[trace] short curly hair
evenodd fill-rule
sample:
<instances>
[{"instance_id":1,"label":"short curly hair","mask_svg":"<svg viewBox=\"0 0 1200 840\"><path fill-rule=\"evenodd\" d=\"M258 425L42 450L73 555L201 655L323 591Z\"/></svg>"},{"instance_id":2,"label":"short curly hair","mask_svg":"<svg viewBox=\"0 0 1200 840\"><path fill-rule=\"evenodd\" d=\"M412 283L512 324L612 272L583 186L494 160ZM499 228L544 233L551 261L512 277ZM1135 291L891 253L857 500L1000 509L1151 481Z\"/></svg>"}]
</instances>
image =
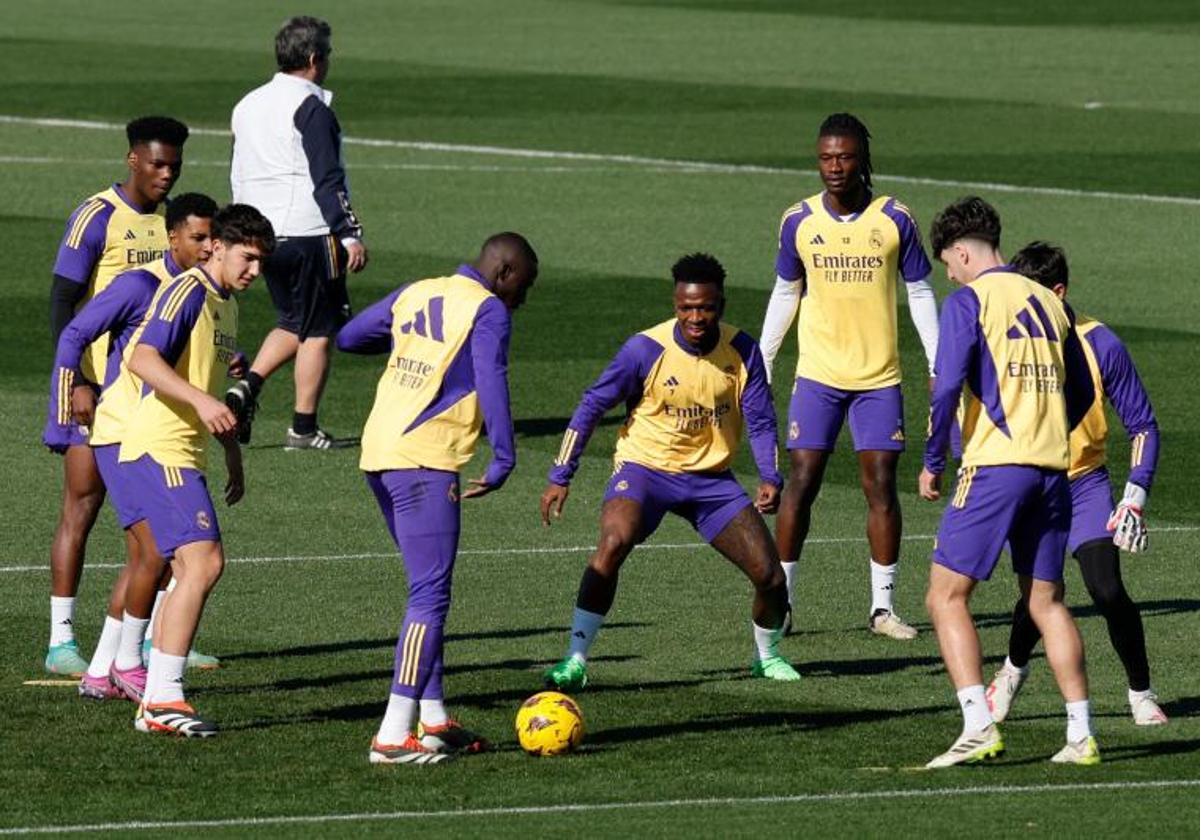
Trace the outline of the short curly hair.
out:
<instances>
[{"instance_id":1,"label":"short curly hair","mask_svg":"<svg viewBox=\"0 0 1200 840\"><path fill-rule=\"evenodd\" d=\"M681 257L672 267L672 276L675 284L713 284L722 294L726 274L722 265L715 257L706 253L698 252Z\"/></svg>"},{"instance_id":2,"label":"short curly hair","mask_svg":"<svg viewBox=\"0 0 1200 840\"><path fill-rule=\"evenodd\" d=\"M988 203L978 196L969 196L960 199L945 208L935 216L930 229L930 246L935 257L939 257L946 248L963 239L973 239L983 241L995 248L999 246L1001 235L1001 222L997 211Z\"/></svg>"}]
</instances>

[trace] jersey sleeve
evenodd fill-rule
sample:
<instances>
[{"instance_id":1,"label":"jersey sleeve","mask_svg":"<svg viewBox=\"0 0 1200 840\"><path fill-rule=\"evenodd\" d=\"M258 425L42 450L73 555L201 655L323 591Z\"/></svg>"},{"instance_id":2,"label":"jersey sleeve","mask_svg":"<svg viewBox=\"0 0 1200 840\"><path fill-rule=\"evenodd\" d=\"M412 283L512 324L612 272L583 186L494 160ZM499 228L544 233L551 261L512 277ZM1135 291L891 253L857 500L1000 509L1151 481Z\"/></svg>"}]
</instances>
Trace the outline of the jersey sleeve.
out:
<instances>
[{"instance_id":1,"label":"jersey sleeve","mask_svg":"<svg viewBox=\"0 0 1200 840\"><path fill-rule=\"evenodd\" d=\"M366 355L370 355L391 352L392 346L393 307L397 299L408 285L399 288L362 310L337 333L336 342L338 349L344 352Z\"/></svg>"},{"instance_id":2,"label":"jersey sleeve","mask_svg":"<svg viewBox=\"0 0 1200 840\"><path fill-rule=\"evenodd\" d=\"M808 214L807 209L803 204L786 212L781 220L775 269L777 277L786 281L796 281L805 278L805 269L796 247L796 232L801 222Z\"/></svg>"},{"instance_id":3,"label":"jersey sleeve","mask_svg":"<svg viewBox=\"0 0 1200 840\"><path fill-rule=\"evenodd\" d=\"M169 365L175 366L186 347L193 328L198 320L205 301L206 291L198 281L186 278L161 294L137 344L153 347Z\"/></svg>"},{"instance_id":4,"label":"jersey sleeve","mask_svg":"<svg viewBox=\"0 0 1200 840\"><path fill-rule=\"evenodd\" d=\"M738 333L731 342L741 357L746 369L746 381L742 391L740 406L747 430L750 445L761 481L782 487L784 481L778 470L777 449L777 423L771 391L767 380L765 364L758 344L746 333Z\"/></svg>"},{"instance_id":5,"label":"jersey sleeve","mask_svg":"<svg viewBox=\"0 0 1200 840\"><path fill-rule=\"evenodd\" d=\"M925 279L931 274L932 268L923 246L918 228L907 207L892 199L884 206L884 211L896 225L900 239L898 267L900 275L906 282L911 283Z\"/></svg>"},{"instance_id":6,"label":"jersey sleeve","mask_svg":"<svg viewBox=\"0 0 1200 840\"><path fill-rule=\"evenodd\" d=\"M303 101L295 113L294 124L300 133L313 185L313 197L332 233L341 238L363 239L363 229L350 204L349 188L340 153L340 129L333 111L314 94Z\"/></svg>"},{"instance_id":7,"label":"jersey sleeve","mask_svg":"<svg viewBox=\"0 0 1200 840\"><path fill-rule=\"evenodd\" d=\"M87 347L103 334L121 331L126 325L139 321L144 316L150 296L146 294L146 288L143 276L148 272L132 271L119 276L106 288L87 303L71 321L60 335L56 350L55 366L77 372L81 358Z\"/></svg>"},{"instance_id":8,"label":"jersey sleeve","mask_svg":"<svg viewBox=\"0 0 1200 840\"><path fill-rule=\"evenodd\" d=\"M654 363L662 353L662 346L644 334L638 334L627 341L595 382L584 393L570 420L559 451L549 475L549 482L564 486L568 485L578 468L580 458L592 433L604 414L622 402L629 404L640 399L644 381Z\"/></svg>"},{"instance_id":9,"label":"jersey sleeve","mask_svg":"<svg viewBox=\"0 0 1200 840\"><path fill-rule=\"evenodd\" d=\"M943 305L939 325L939 338L935 367L935 382L930 401L929 433L924 454L924 465L931 473L940 474L945 470L947 449L949 445L956 412L964 384L978 353L978 329L979 306L978 299L969 288L962 288L950 295Z\"/></svg>"},{"instance_id":10,"label":"jersey sleeve","mask_svg":"<svg viewBox=\"0 0 1200 840\"><path fill-rule=\"evenodd\" d=\"M511 330L511 316L499 298L490 297L479 308L470 338L474 379L485 428L494 455L483 476L484 483L494 488L501 486L517 464L507 376L508 353Z\"/></svg>"},{"instance_id":11,"label":"jersey sleeve","mask_svg":"<svg viewBox=\"0 0 1200 840\"><path fill-rule=\"evenodd\" d=\"M1095 352L1104 392L1123 424L1131 442L1131 468L1129 480L1148 491L1152 484L1157 464L1160 438L1156 417L1147 392L1125 345L1107 327L1098 327L1089 332L1085 337Z\"/></svg>"},{"instance_id":12,"label":"jersey sleeve","mask_svg":"<svg viewBox=\"0 0 1200 840\"><path fill-rule=\"evenodd\" d=\"M115 208L100 198L93 198L83 203L69 218L57 254L53 271L54 275L66 278L80 284L87 284L106 247L108 223Z\"/></svg>"}]
</instances>

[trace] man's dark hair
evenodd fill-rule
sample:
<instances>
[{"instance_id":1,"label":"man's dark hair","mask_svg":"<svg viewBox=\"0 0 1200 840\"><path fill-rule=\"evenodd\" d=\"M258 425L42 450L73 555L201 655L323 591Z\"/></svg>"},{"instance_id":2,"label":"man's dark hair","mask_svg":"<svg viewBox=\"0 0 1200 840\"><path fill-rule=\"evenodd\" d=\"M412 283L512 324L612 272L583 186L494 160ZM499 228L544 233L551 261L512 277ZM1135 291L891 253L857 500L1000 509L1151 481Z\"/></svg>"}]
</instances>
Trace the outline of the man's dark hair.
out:
<instances>
[{"instance_id":1,"label":"man's dark hair","mask_svg":"<svg viewBox=\"0 0 1200 840\"><path fill-rule=\"evenodd\" d=\"M538 268L538 256L531 244L523 235L510 231L490 235L481 248L481 256L490 249L496 248L513 252L520 252L526 259L535 276Z\"/></svg>"},{"instance_id":2,"label":"man's dark hair","mask_svg":"<svg viewBox=\"0 0 1200 840\"><path fill-rule=\"evenodd\" d=\"M258 247L264 255L274 251L276 243L275 236L271 223L253 206L235 203L227 205L216 212L212 221L212 236L214 240L219 239L227 245L252 245Z\"/></svg>"},{"instance_id":3,"label":"man's dark hair","mask_svg":"<svg viewBox=\"0 0 1200 840\"><path fill-rule=\"evenodd\" d=\"M168 231L173 230L185 222L188 217L193 216L200 218L212 219L218 211L218 206L212 198L200 193L191 192L177 196L168 203L166 211L166 227Z\"/></svg>"},{"instance_id":4,"label":"man's dark hair","mask_svg":"<svg viewBox=\"0 0 1200 840\"><path fill-rule=\"evenodd\" d=\"M960 199L948 206L935 216L930 229L930 243L933 254L937 259L947 247L962 239L975 239L985 242L995 248L999 246L1001 235L1001 222L998 214L992 206L978 196L969 196Z\"/></svg>"},{"instance_id":5,"label":"man's dark hair","mask_svg":"<svg viewBox=\"0 0 1200 840\"><path fill-rule=\"evenodd\" d=\"M1067 258L1064 250L1060 247L1047 242L1038 240L1027 244L1011 259L1010 263L1016 272L1037 282L1049 290L1060 284L1066 288L1069 284L1069 272Z\"/></svg>"},{"instance_id":6,"label":"man's dark hair","mask_svg":"<svg viewBox=\"0 0 1200 840\"><path fill-rule=\"evenodd\" d=\"M145 116L130 121L126 126L126 133L130 150L138 145L157 141L179 148L183 147L189 135L189 131L186 125L173 118L161 116Z\"/></svg>"},{"instance_id":7,"label":"man's dark hair","mask_svg":"<svg viewBox=\"0 0 1200 840\"><path fill-rule=\"evenodd\" d=\"M313 57L320 61L331 53L331 27L325 20L309 16L296 16L286 21L275 36L275 51L278 69L282 72L290 72L306 69Z\"/></svg>"},{"instance_id":8,"label":"man's dark hair","mask_svg":"<svg viewBox=\"0 0 1200 840\"><path fill-rule=\"evenodd\" d=\"M842 112L830 115L824 120L819 129L818 138L829 136L848 136L853 137L858 141L860 160L860 170L863 182L869 190L872 186L871 174L873 170L870 152L870 134L866 126L858 118L851 114Z\"/></svg>"},{"instance_id":9,"label":"man's dark hair","mask_svg":"<svg viewBox=\"0 0 1200 840\"><path fill-rule=\"evenodd\" d=\"M709 254L698 252L681 257L672 267L672 276L675 284L687 283L692 284L711 284L716 286L718 290L723 293L724 281L726 276L724 268L716 258Z\"/></svg>"}]
</instances>

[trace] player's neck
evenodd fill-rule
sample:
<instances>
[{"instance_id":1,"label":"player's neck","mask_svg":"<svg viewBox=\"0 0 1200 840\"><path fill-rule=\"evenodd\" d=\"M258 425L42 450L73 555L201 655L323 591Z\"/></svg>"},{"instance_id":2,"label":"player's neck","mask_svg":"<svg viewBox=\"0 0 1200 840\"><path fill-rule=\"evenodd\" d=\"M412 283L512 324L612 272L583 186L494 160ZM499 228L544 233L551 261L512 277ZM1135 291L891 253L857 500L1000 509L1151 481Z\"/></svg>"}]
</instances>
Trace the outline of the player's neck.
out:
<instances>
[{"instance_id":1,"label":"player's neck","mask_svg":"<svg viewBox=\"0 0 1200 840\"><path fill-rule=\"evenodd\" d=\"M137 189L135 182L132 177L118 185L121 192L126 199L144 212L151 212L157 205L157 203Z\"/></svg>"},{"instance_id":2,"label":"player's neck","mask_svg":"<svg viewBox=\"0 0 1200 840\"><path fill-rule=\"evenodd\" d=\"M855 190L846 192L839 195L826 190L826 198L829 209L839 216L848 216L862 211L865 207L869 197L869 192L861 182Z\"/></svg>"}]
</instances>

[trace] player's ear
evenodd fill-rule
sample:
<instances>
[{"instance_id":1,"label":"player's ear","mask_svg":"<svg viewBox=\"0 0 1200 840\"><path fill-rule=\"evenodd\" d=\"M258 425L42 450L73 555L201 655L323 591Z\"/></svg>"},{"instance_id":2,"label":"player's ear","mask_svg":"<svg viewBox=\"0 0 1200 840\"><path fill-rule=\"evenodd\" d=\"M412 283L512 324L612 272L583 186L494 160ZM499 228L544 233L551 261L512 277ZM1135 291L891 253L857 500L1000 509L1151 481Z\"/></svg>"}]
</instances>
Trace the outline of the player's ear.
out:
<instances>
[{"instance_id":1,"label":"player's ear","mask_svg":"<svg viewBox=\"0 0 1200 840\"><path fill-rule=\"evenodd\" d=\"M138 158L137 150L131 147L127 153L126 160L128 168L132 171L136 169Z\"/></svg>"}]
</instances>

